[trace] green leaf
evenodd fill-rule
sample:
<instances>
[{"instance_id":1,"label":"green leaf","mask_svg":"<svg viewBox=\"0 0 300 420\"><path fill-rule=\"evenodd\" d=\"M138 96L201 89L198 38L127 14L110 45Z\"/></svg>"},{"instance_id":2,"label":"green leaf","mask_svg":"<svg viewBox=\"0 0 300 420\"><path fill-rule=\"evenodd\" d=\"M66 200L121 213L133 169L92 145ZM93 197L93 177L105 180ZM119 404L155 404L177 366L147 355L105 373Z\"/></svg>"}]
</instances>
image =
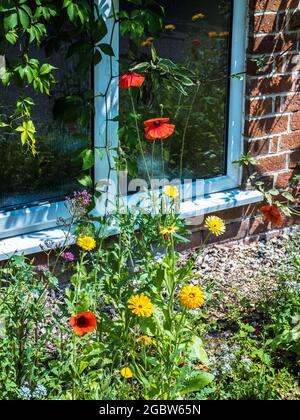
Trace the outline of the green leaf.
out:
<instances>
[{"instance_id":1,"label":"green leaf","mask_svg":"<svg viewBox=\"0 0 300 420\"><path fill-rule=\"evenodd\" d=\"M16 12L14 11L4 17L3 22L4 28L6 32L14 28L18 25L18 16Z\"/></svg>"},{"instance_id":2,"label":"green leaf","mask_svg":"<svg viewBox=\"0 0 300 420\"><path fill-rule=\"evenodd\" d=\"M17 42L18 36L15 30L11 30L5 34L5 37L8 42L13 45Z\"/></svg>"},{"instance_id":3,"label":"green leaf","mask_svg":"<svg viewBox=\"0 0 300 420\"><path fill-rule=\"evenodd\" d=\"M21 24L24 29L26 29L29 27L30 23L30 19L31 11L28 7L28 5L25 9L25 5L21 7L23 8L19 8L18 13L19 19Z\"/></svg>"},{"instance_id":4,"label":"green leaf","mask_svg":"<svg viewBox=\"0 0 300 420\"><path fill-rule=\"evenodd\" d=\"M193 336L192 339L191 345L189 349L189 355L190 359L199 361L205 365L209 365L209 361L206 353L203 346L203 343L200 337L196 336Z\"/></svg>"},{"instance_id":5,"label":"green leaf","mask_svg":"<svg viewBox=\"0 0 300 420\"><path fill-rule=\"evenodd\" d=\"M83 174L77 177L77 181L82 185L86 187L92 187L93 185L92 179L89 175Z\"/></svg>"},{"instance_id":6,"label":"green leaf","mask_svg":"<svg viewBox=\"0 0 300 420\"><path fill-rule=\"evenodd\" d=\"M293 195L288 192L283 192L282 195L283 197L292 202L295 202L295 199Z\"/></svg>"},{"instance_id":7,"label":"green leaf","mask_svg":"<svg viewBox=\"0 0 300 420\"><path fill-rule=\"evenodd\" d=\"M101 43L100 45L99 43L99 47L103 53L109 56L113 56L115 55L113 50L111 46L111 45L105 43Z\"/></svg>"},{"instance_id":8,"label":"green leaf","mask_svg":"<svg viewBox=\"0 0 300 420\"><path fill-rule=\"evenodd\" d=\"M207 372L201 372L196 375L186 382L185 387L180 392L181 395L185 395L194 392L196 392L202 389L206 386L213 381L214 377L213 375Z\"/></svg>"},{"instance_id":9,"label":"green leaf","mask_svg":"<svg viewBox=\"0 0 300 420\"><path fill-rule=\"evenodd\" d=\"M94 166L94 155L92 150L88 148L81 152L80 157L81 158L83 163L82 166L82 170L87 170Z\"/></svg>"}]
</instances>

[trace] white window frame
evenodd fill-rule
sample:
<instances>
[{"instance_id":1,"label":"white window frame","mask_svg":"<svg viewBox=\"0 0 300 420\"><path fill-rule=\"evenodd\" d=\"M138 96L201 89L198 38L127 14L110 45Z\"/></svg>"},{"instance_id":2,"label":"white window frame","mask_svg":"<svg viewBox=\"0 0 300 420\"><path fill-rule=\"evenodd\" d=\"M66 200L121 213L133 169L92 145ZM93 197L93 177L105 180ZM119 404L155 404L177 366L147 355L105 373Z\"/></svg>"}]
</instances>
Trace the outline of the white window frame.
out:
<instances>
[{"instance_id":1,"label":"white window frame","mask_svg":"<svg viewBox=\"0 0 300 420\"><path fill-rule=\"evenodd\" d=\"M208 195L238 188L241 182L241 168L231 163L239 158L243 149L243 138L244 104L245 100L244 91L244 77L246 57L247 13L247 0L234 0L233 13L233 26L231 56L231 74L242 74L241 78L230 78L230 87L228 133L227 171L226 175L204 180L204 193ZM64 201L52 203L46 203L12 211L0 211L0 239L51 228L57 225L57 217L68 218L68 213ZM108 134L109 145L103 143L106 123L105 100L100 96L95 97L95 131L94 135L96 147L102 148L105 153L108 148L112 151L108 157L106 152L102 161L96 153L95 169L94 167L95 182L108 177L109 160L113 166L113 154L117 153L118 139L118 122L108 121ZM118 62L119 40L118 28L116 25L112 44L115 54L111 62L113 77L107 101L110 120L118 115L118 78L119 66ZM102 62L95 66L94 79L95 94L102 93L107 85L107 81L110 76L110 60L109 56L103 56ZM111 36L112 26L112 1L114 1L115 7L118 11L118 0L103 0L98 0L99 8L107 23L108 29L108 34L102 42L108 42ZM114 170L109 173L109 179L117 180L117 174Z\"/></svg>"}]
</instances>

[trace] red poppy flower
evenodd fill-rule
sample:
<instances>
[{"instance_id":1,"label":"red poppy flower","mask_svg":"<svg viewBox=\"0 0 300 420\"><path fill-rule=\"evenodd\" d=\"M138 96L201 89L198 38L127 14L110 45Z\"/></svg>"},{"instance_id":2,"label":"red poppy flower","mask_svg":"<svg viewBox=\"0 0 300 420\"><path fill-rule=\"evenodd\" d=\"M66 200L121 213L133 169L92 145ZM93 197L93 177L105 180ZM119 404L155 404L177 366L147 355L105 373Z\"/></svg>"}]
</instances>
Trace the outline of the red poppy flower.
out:
<instances>
[{"instance_id":1,"label":"red poppy flower","mask_svg":"<svg viewBox=\"0 0 300 420\"><path fill-rule=\"evenodd\" d=\"M145 78L139 74L137 73L127 73L123 75L122 75L119 80L119 87L123 89L128 89L132 87L141 87L144 82Z\"/></svg>"},{"instance_id":2,"label":"red poppy flower","mask_svg":"<svg viewBox=\"0 0 300 420\"><path fill-rule=\"evenodd\" d=\"M187 365L187 363L188 362L184 361L178 365L180 368L181 368Z\"/></svg>"},{"instance_id":3,"label":"red poppy flower","mask_svg":"<svg viewBox=\"0 0 300 420\"><path fill-rule=\"evenodd\" d=\"M179 368L186 366L187 365L187 361L185 360L177 366L181 367ZM181 356L184 357L184 352L181 352Z\"/></svg>"},{"instance_id":4,"label":"red poppy flower","mask_svg":"<svg viewBox=\"0 0 300 420\"><path fill-rule=\"evenodd\" d=\"M150 119L146 121L144 121L145 131L145 138L149 140L164 139L165 139L172 135L175 129L175 125L173 124L166 124L169 122L169 118L153 118L155 119Z\"/></svg>"},{"instance_id":5,"label":"red poppy flower","mask_svg":"<svg viewBox=\"0 0 300 420\"><path fill-rule=\"evenodd\" d=\"M282 215L279 210L275 205L265 205L260 208L260 210L263 214L266 220L270 221L272 224L277 225L281 225L283 219Z\"/></svg>"},{"instance_id":6,"label":"red poppy flower","mask_svg":"<svg viewBox=\"0 0 300 420\"><path fill-rule=\"evenodd\" d=\"M202 42L198 39L193 39L192 42L192 47L196 48L200 47L201 43Z\"/></svg>"},{"instance_id":7,"label":"red poppy flower","mask_svg":"<svg viewBox=\"0 0 300 420\"><path fill-rule=\"evenodd\" d=\"M80 336L83 336L88 333L92 331L96 328L97 323L95 314L91 312L82 312L72 317L71 316L69 321L71 326L76 334Z\"/></svg>"}]
</instances>

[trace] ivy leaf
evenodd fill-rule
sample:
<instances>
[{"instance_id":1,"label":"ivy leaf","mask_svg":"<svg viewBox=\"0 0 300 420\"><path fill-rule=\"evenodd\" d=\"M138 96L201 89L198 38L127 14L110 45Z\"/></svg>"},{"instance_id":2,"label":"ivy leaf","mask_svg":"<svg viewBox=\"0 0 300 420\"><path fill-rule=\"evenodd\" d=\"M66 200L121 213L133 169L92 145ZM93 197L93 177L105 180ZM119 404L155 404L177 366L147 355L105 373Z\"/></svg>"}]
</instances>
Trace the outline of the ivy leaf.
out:
<instances>
[{"instance_id":1,"label":"ivy leaf","mask_svg":"<svg viewBox=\"0 0 300 420\"><path fill-rule=\"evenodd\" d=\"M21 5L23 6L18 10L18 14L20 21L21 24L24 29L26 29L30 26L31 10L28 6L24 5Z\"/></svg>"},{"instance_id":2,"label":"ivy leaf","mask_svg":"<svg viewBox=\"0 0 300 420\"><path fill-rule=\"evenodd\" d=\"M18 36L15 30L11 30L5 34L5 37L8 42L13 45L17 42Z\"/></svg>"},{"instance_id":3,"label":"ivy leaf","mask_svg":"<svg viewBox=\"0 0 300 420\"><path fill-rule=\"evenodd\" d=\"M292 202L295 202L295 197L294 199L293 195L288 192L283 192L282 195L283 197Z\"/></svg>"},{"instance_id":4,"label":"ivy leaf","mask_svg":"<svg viewBox=\"0 0 300 420\"><path fill-rule=\"evenodd\" d=\"M104 38L104 37L107 33L108 32L106 24L102 16L100 16L95 22L93 27L92 30L92 34L94 42L97 43L102 39Z\"/></svg>"},{"instance_id":5,"label":"ivy leaf","mask_svg":"<svg viewBox=\"0 0 300 420\"><path fill-rule=\"evenodd\" d=\"M53 66L50 64L46 63L42 65L39 72L41 76L42 75L45 75L49 73L53 70L55 70L58 68Z\"/></svg>"},{"instance_id":6,"label":"ivy leaf","mask_svg":"<svg viewBox=\"0 0 300 420\"><path fill-rule=\"evenodd\" d=\"M111 46L111 45L105 43L101 43L100 45L99 43L99 47L103 53L109 56L113 56L115 55L113 50Z\"/></svg>"},{"instance_id":7,"label":"ivy leaf","mask_svg":"<svg viewBox=\"0 0 300 420\"><path fill-rule=\"evenodd\" d=\"M18 16L16 12L14 12L16 11L12 12L8 15L5 16L3 20L3 23L5 31L7 32L10 30L15 28L18 24Z\"/></svg>"},{"instance_id":8,"label":"ivy leaf","mask_svg":"<svg viewBox=\"0 0 300 420\"><path fill-rule=\"evenodd\" d=\"M82 160L82 170L87 170L94 166L94 155L92 150L88 148L86 149L85 149L80 153L80 157Z\"/></svg>"},{"instance_id":9,"label":"ivy leaf","mask_svg":"<svg viewBox=\"0 0 300 420\"><path fill-rule=\"evenodd\" d=\"M92 179L89 175L83 174L77 177L77 181L82 185L86 187L92 187L93 185Z\"/></svg>"}]
</instances>

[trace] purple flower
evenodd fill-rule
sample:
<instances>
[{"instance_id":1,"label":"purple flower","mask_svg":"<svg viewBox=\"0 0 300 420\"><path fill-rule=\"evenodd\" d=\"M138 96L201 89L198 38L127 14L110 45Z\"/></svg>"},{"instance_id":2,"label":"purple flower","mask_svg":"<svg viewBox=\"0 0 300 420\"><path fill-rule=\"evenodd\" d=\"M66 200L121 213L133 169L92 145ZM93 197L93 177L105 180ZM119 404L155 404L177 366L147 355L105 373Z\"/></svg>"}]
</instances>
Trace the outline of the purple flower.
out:
<instances>
[{"instance_id":1,"label":"purple flower","mask_svg":"<svg viewBox=\"0 0 300 420\"><path fill-rule=\"evenodd\" d=\"M92 200L92 196L88 191L84 190L82 191L76 191L73 193L73 197L66 197L66 199L72 207L73 206L79 213L84 214L87 212L87 208L90 204Z\"/></svg>"},{"instance_id":2,"label":"purple flower","mask_svg":"<svg viewBox=\"0 0 300 420\"><path fill-rule=\"evenodd\" d=\"M65 260L69 262L71 262L75 261L75 256L72 252L68 251L67 252L63 252L61 255L61 257Z\"/></svg>"},{"instance_id":3,"label":"purple flower","mask_svg":"<svg viewBox=\"0 0 300 420\"><path fill-rule=\"evenodd\" d=\"M36 268L39 273L43 273L47 271L49 271L49 269L48 265L38 265Z\"/></svg>"}]
</instances>

